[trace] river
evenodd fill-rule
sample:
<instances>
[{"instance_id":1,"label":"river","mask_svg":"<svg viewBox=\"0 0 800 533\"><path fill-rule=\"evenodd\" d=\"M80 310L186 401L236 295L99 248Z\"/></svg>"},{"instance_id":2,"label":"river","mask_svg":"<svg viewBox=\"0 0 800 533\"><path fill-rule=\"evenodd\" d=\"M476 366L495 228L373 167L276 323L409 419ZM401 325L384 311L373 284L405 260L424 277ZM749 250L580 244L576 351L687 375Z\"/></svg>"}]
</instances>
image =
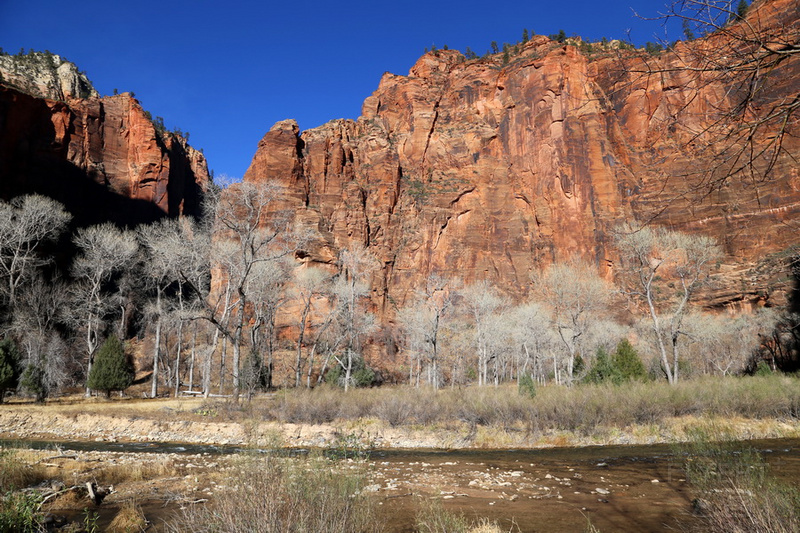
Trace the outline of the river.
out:
<instances>
[{"instance_id":1,"label":"river","mask_svg":"<svg viewBox=\"0 0 800 533\"><path fill-rule=\"evenodd\" d=\"M488 518L499 523L503 531L542 532L583 531L589 522L601 532L638 532L686 530L697 521L692 512L693 493L684 478L681 453L670 445L637 445L525 450L376 450L369 453L370 490L377 498L388 533L413 532L414 517L420 505L420 497L436 500L446 510L465 514L469 518ZM239 453L243 448L169 443L119 443L97 442L9 441L1 444L38 448L57 446L64 450L90 450L129 453L207 454L211 455ZM789 480L800 479L800 439L748 440L747 445L762 452L776 476ZM288 453L302 454L308 450L292 450Z\"/></svg>"}]
</instances>

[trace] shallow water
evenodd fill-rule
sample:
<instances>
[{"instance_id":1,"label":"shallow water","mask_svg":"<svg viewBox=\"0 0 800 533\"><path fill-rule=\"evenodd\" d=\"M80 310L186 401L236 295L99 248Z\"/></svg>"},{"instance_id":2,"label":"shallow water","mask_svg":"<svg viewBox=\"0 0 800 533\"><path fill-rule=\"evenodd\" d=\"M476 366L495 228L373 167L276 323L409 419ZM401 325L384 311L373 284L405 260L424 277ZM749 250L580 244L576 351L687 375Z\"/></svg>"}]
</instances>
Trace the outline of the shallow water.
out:
<instances>
[{"instance_id":1,"label":"shallow water","mask_svg":"<svg viewBox=\"0 0 800 533\"><path fill-rule=\"evenodd\" d=\"M635 532L685 530L698 520L692 513L693 493L683 477L682 457L669 445L613 446L535 450L471 450L447 452L423 451L390 451L379 457L373 457L383 478L392 480L386 486L398 488L378 491L387 525L392 532L411 532L419 503L415 495L435 496L446 510L463 513L470 518L488 518L499 523L504 531L542 532L565 531L583 531L589 522L601 532ZM749 446L762 451L776 476L789 480L797 480L800 473L800 440L768 440L747 442Z\"/></svg>"},{"instance_id":2,"label":"shallow water","mask_svg":"<svg viewBox=\"0 0 800 533\"><path fill-rule=\"evenodd\" d=\"M601 532L685 531L697 520L692 514L693 493L683 477L682 457L675 447L667 445L637 445L523 450L376 450L369 453L370 489L377 499L387 532L411 532L422 500L435 499L446 510L465 514L470 519L488 518L499 523L504 531L541 532L584 531L589 520ZM161 443L61 442L48 441L5 441L3 445L83 451L87 450L136 453L205 454L211 455L239 453L246 449L238 447ZM762 452L777 477L794 481L800 478L800 439L748 441L744 444ZM171 511L155 505L145 511L163 518ZM309 450L297 449L286 453L303 454Z\"/></svg>"}]
</instances>

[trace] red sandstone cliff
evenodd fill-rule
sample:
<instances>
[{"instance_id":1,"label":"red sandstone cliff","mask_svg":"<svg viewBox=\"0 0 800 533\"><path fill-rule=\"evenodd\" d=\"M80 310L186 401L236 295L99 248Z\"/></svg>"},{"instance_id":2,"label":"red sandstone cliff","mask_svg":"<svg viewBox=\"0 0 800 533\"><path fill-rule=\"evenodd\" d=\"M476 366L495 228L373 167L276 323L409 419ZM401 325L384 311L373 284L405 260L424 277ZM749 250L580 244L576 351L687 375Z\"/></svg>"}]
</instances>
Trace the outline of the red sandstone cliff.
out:
<instances>
[{"instance_id":1,"label":"red sandstone cliff","mask_svg":"<svg viewBox=\"0 0 800 533\"><path fill-rule=\"evenodd\" d=\"M337 120L300 134L294 121L278 122L262 139L244 180L253 181L275 180L282 184L300 222L318 234L308 260L331 263L339 249L356 240L371 247L384 266L373 280L374 302L385 311L391 302L402 304L410 291L432 272L459 277L468 283L487 278L514 295L526 292L532 271L576 253L594 261L605 275L613 276L613 232L623 222L655 223L716 236L728 254L719 269L717 285L705 295L707 305L759 298L773 288L774 274L764 260L798 243L795 222L800 214L800 180L796 155L800 153L797 137L788 138L768 182L755 183L742 176L732 176L720 187L706 187L703 175L686 170L705 166L714 155L694 149L685 141L713 122L727 106L731 87L726 80L691 81L673 52L654 57L641 53L585 55L576 47L536 37L504 66L500 55L484 60L467 61L455 50L423 55L406 77L385 73L376 92L365 101L359 120ZM763 102L778 95L797 95L800 61L793 57L781 64L780 83L759 94ZM759 23L787 23L797 39L798 6L789 1L775 0L760 15ZM697 41L693 46L708 46L708 41Z\"/></svg>"},{"instance_id":2,"label":"red sandstone cliff","mask_svg":"<svg viewBox=\"0 0 800 533\"><path fill-rule=\"evenodd\" d=\"M45 194L63 202L82 224L110 220L125 223L146 222L164 215L199 214L201 194L210 180L205 158L182 138L167 132L159 133L138 102L128 93L100 98L92 88L82 99L72 93L70 87L82 87L79 77L62 68L44 71L49 77L34 68L29 72L11 69L0 72L6 82L0 84L0 181L4 197L33 192ZM28 94L18 89L22 85L35 94ZM0 67L8 67L10 55Z\"/></svg>"}]
</instances>

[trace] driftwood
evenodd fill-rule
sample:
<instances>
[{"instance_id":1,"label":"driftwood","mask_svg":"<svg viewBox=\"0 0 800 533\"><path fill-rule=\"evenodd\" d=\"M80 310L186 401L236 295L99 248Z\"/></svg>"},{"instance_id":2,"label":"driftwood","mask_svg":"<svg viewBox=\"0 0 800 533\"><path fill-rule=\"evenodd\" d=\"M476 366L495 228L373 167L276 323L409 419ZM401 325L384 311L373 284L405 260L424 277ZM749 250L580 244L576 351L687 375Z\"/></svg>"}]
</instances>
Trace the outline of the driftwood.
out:
<instances>
[{"instance_id":1,"label":"driftwood","mask_svg":"<svg viewBox=\"0 0 800 533\"><path fill-rule=\"evenodd\" d=\"M37 465L43 463L47 466L59 467L59 465L54 464L44 463L44 461L50 461L58 459L69 459L78 460L79 458L77 454L60 454L54 456L43 458L38 461L33 463L29 466Z\"/></svg>"},{"instance_id":2,"label":"driftwood","mask_svg":"<svg viewBox=\"0 0 800 533\"><path fill-rule=\"evenodd\" d=\"M86 482L86 487L88 496L95 504L99 506L106 497L114 492L113 486L105 487L99 487L93 482Z\"/></svg>"},{"instance_id":3,"label":"driftwood","mask_svg":"<svg viewBox=\"0 0 800 533\"><path fill-rule=\"evenodd\" d=\"M85 485L76 485L65 487L62 483L58 482L48 487L34 487L23 490L26 492L37 492L41 495L42 499L39 506L41 508L44 504L53 499L70 492L77 492L81 497L86 496L96 505L100 505L107 496L115 492L113 486L103 487L98 487L94 482L86 482Z\"/></svg>"}]
</instances>

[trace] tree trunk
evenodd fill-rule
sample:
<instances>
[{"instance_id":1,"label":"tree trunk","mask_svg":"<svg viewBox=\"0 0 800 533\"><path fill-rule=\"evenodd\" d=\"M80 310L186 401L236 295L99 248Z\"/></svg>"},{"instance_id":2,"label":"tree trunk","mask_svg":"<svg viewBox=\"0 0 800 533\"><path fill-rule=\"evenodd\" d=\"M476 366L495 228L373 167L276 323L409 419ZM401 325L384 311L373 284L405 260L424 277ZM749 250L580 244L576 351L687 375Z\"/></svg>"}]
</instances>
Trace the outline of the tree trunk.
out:
<instances>
[{"instance_id":1,"label":"tree trunk","mask_svg":"<svg viewBox=\"0 0 800 533\"><path fill-rule=\"evenodd\" d=\"M190 356L189 381L188 388L190 392L193 390L193 377L195 361L196 351L197 325L195 322L193 326L192 342Z\"/></svg>"},{"instance_id":2,"label":"tree trunk","mask_svg":"<svg viewBox=\"0 0 800 533\"><path fill-rule=\"evenodd\" d=\"M180 390L180 366L181 360L182 338L182 331L183 321L179 320L178 326L177 339L176 357L175 370L175 379L174 396L178 397Z\"/></svg>"},{"instance_id":3,"label":"tree trunk","mask_svg":"<svg viewBox=\"0 0 800 533\"><path fill-rule=\"evenodd\" d=\"M204 364L203 373L203 393L205 398L208 398L210 394L211 380L211 373L213 365L213 354L215 353L219 340L219 329L215 329L211 347L208 351Z\"/></svg>"},{"instance_id":4,"label":"tree trunk","mask_svg":"<svg viewBox=\"0 0 800 533\"><path fill-rule=\"evenodd\" d=\"M161 337L161 319L159 314L156 323L156 328L154 344L153 364L153 368L151 388L151 397L156 399L158 390L158 374L159 356Z\"/></svg>"}]
</instances>

